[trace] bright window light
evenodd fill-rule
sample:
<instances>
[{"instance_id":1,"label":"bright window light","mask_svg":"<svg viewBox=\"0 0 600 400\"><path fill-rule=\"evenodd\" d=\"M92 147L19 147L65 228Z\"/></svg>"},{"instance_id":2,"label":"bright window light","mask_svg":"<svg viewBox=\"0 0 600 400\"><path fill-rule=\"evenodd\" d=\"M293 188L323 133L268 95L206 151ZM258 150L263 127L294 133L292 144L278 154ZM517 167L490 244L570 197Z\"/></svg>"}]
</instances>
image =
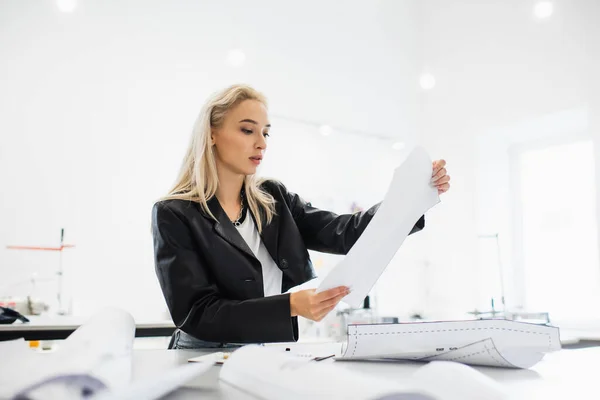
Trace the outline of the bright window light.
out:
<instances>
[{"instance_id":1,"label":"bright window light","mask_svg":"<svg viewBox=\"0 0 600 400\"><path fill-rule=\"evenodd\" d=\"M546 147L522 152L519 158L520 197L522 240L522 261L524 277L525 305L528 310L550 312L550 318L584 318L597 313L597 306L600 302L600 276L596 208L594 149L591 139L577 142Z\"/></svg>"}]
</instances>

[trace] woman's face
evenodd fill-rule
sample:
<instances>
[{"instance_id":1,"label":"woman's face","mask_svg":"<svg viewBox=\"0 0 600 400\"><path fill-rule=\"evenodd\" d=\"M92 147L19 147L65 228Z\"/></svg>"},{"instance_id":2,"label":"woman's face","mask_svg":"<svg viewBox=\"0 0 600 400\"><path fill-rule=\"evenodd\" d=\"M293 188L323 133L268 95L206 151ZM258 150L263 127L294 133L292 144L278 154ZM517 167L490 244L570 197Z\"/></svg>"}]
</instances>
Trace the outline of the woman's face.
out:
<instances>
[{"instance_id":1,"label":"woman's face","mask_svg":"<svg viewBox=\"0 0 600 400\"><path fill-rule=\"evenodd\" d=\"M266 108L261 102L254 100L244 100L228 112L221 127L212 130L211 141L213 145L218 169L226 169L233 173L243 175L251 175L255 173L262 159L267 146L266 141L270 127Z\"/></svg>"}]
</instances>

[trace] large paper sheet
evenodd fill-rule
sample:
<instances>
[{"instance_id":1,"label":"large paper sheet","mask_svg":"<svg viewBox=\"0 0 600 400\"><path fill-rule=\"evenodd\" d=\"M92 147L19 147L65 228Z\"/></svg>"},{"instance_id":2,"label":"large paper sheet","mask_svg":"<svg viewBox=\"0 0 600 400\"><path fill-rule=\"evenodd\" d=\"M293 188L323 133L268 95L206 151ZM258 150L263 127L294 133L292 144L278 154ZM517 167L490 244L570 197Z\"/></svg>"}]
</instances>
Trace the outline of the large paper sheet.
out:
<instances>
[{"instance_id":1,"label":"large paper sheet","mask_svg":"<svg viewBox=\"0 0 600 400\"><path fill-rule=\"evenodd\" d=\"M220 371L220 379L236 390L234 398L281 399L373 399L426 400L503 400L507 398L506 394L497 382L468 366L446 361L435 361L418 369L408 384L403 384L371 375L359 373L338 365L331 359L319 361L305 355L318 353L323 350L321 345L312 350L310 344L305 346L299 355L267 346L247 345L233 352Z\"/></svg>"},{"instance_id":2,"label":"large paper sheet","mask_svg":"<svg viewBox=\"0 0 600 400\"><path fill-rule=\"evenodd\" d=\"M209 370L213 364L208 362L183 365L163 372L155 376L150 377L143 380L135 381L130 385L120 389L116 390L100 392L98 396L93 397L93 400L145 400L158 399L175 390L191 380Z\"/></svg>"},{"instance_id":3,"label":"large paper sheet","mask_svg":"<svg viewBox=\"0 0 600 400\"><path fill-rule=\"evenodd\" d=\"M266 343L262 345L271 349L290 354L299 357L315 358L316 357L339 357L343 354L346 342L278 342L276 343ZM232 352L215 352L212 353L190 358L189 357L188 362L204 362L221 365L227 362Z\"/></svg>"},{"instance_id":4,"label":"large paper sheet","mask_svg":"<svg viewBox=\"0 0 600 400\"><path fill-rule=\"evenodd\" d=\"M93 396L114 399L156 399L173 390L193 377L202 373L210 368L210 363L185 366L149 379L131 383L132 371L132 352L136 326L131 314L116 308L107 308L93 316L76 330L65 340L60 342L57 351L49 353L34 352L23 339L0 343L0 399L26 398L31 399L81 399L86 392L86 398Z\"/></svg>"},{"instance_id":5,"label":"large paper sheet","mask_svg":"<svg viewBox=\"0 0 600 400\"><path fill-rule=\"evenodd\" d=\"M131 354L135 332L135 323L130 314L118 309L108 308L95 315L71 334L68 338L61 342L58 351L46 354L32 351L22 339L1 344L0 350L9 350L8 358L2 358L7 361L0 364L0 398L11 398L20 394L29 398L80 398L82 388L91 393L107 389L123 387L130 382L132 371L132 361Z\"/></svg>"},{"instance_id":6,"label":"large paper sheet","mask_svg":"<svg viewBox=\"0 0 600 400\"><path fill-rule=\"evenodd\" d=\"M544 354L561 349L558 328L549 326L504 320L475 320L473 321L459 321L358 325L349 325L348 330L348 345L341 359L374 359L379 358L430 361L442 360L459 362L466 364L516 368L530 368L542 359Z\"/></svg>"},{"instance_id":7,"label":"large paper sheet","mask_svg":"<svg viewBox=\"0 0 600 400\"><path fill-rule=\"evenodd\" d=\"M339 286L349 286L352 292L342 300L353 307L359 307L402 244L415 224L424 213L440 201L436 188L431 184L432 163L428 155L422 147L416 147L411 151L403 162L395 169L393 178L386 195L377 212L361 236L344 259L326 276L317 288L319 292Z\"/></svg>"},{"instance_id":8,"label":"large paper sheet","mask_svg":"<svg viewBox=\"0 0 600 400\"><path fill-rule=\"evenodd\" d=\"M249 345L236 350L229 358L220 371L220 379L230 385L256 398L265 399L334 399L381 399L393 394L404 393L415 397L405 397L409 399L432 399L428 397L419 397L418 391L400 387L391 382L350 371L337 367L330 361L317 362L305 357L298 357L270 348L254 345Z\"/></svg>"}]
</instances>

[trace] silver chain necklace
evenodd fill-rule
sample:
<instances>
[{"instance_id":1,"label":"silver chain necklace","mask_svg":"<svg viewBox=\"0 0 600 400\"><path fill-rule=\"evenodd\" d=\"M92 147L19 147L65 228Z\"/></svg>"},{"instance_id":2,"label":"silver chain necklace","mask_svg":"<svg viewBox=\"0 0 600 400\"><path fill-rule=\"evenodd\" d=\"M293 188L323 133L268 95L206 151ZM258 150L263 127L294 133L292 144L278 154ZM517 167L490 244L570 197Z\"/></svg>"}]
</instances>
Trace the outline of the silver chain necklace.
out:
<instances>
[{"instance_id":1,"label":"silver chain necklace","mask_svg":"<svg viewBox=\"0 0 600 400\"><path fill-rule=\"evenodd\" d=\"M233 225L237 227L241 225L240 219L242 218L244 210L244 196L242 191L241 196L241 205L239 214L236 220L231 222L233 223Z\"/></svg>"}]
</instances>

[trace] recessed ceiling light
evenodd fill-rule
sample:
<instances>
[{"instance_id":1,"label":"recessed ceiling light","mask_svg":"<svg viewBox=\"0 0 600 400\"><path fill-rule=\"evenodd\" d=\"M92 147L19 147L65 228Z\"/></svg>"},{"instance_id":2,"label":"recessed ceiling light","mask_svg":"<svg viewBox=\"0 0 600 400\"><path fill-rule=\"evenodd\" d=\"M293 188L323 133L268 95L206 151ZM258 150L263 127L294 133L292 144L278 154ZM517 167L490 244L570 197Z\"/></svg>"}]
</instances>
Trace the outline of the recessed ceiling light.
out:
<instances>
[{"instance_id":1,"label":"recessed ceiling light","mask_svg":"<svg viewBox=\"0 0 600 400\"><path fill-rule=\"evenodd\" d=\"M319 132L324 136L328 136L332 134L333 133L333 129L328 125L323 125L319 128Z\"/></svg>"},{"instance_id":2,"label":"recessed ceiling light","mask_svg":"<svg viewBox=\"0 0 600 400\"><path fill-rule=\"evenodd\" d=\"M246 59L246 55L245 54L242 50L238 49L234 49L230 51L229 51L227 59L229 65L233 67L240 67L244 65Z\"/></svg>"},{"instance_id":3,"label":"recessed ceiling light","mask_svg":"<svg viewBox=\"0 0 600 400\"><path fill-rule=\"evenodd\" d=\"M65 13L69 13L73 12L77 5L77 0L57 0L56 2L57 6L60 11Z\"/></svg>"},{"instance_id":4,"label":"recessed ceiling light","mask_svg":"<svg viewBox=\"0 0 600 400\"><path fill-rule=\"evenodd\" d=\"M432 74L428 73L423 73L425 74L422 74L419 80L420 86L425 90L429 90L433 89L436 83L435 78Z\"/></svg>"},{"instance_id":5,"label":"recessed ceiling light","mask_svg":"<svg viewBox=\"0 0 600 400\"><path fill-rule=\"evenodd\" d=\"M550 17L553 13L553 6L552 2L546 1L541 1L537 3L536 3L534 7L534 16L538 19L545 19Z\"/></svg>"}]
</instances>

